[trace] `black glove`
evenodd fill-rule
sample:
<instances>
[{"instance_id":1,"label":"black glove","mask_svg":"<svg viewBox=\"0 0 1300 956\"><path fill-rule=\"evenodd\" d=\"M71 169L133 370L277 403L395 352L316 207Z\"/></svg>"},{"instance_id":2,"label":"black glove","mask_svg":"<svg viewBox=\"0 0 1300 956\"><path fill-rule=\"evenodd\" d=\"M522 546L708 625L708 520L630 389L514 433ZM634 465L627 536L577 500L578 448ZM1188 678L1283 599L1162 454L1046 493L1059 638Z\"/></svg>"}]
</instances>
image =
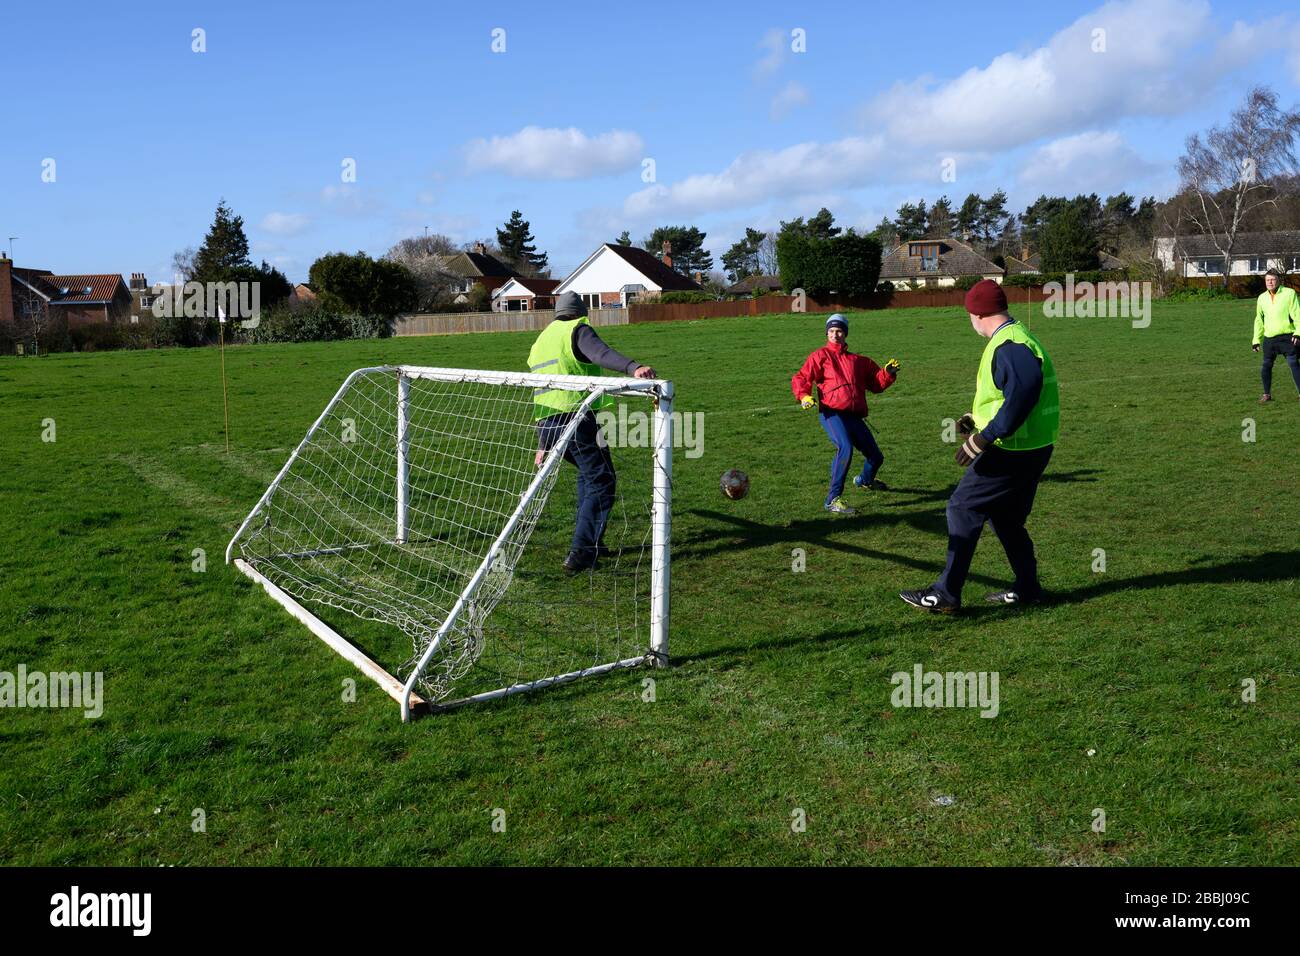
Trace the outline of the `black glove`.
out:
<instances>
[{"instance_id":1,"label":"black glove","mask_svg":"<svg viewBox=\"0 0 1300 956\"><path fill-rule=\"evenodd\" d=\"M956 423L956 428L958 433L963 436L967 436L971 434L976 430L975 423L971 414L966 412Z\"/></svg>"},{"instance_id":2,"label":"black glove","mask_svg":"<svg viewBox=\"0 0 1300 956\"><path fill-rule=\"evenodd\" d=\"M969 465L992 443L979 432L973 432L967 437L965 442L959 447L955 455L955 462L963 467Z\"/></svg>"},{"instance_id":3,"label":"black glove","mask_svg":"<svg viewBox=\"0 0 1300 956\"><path fill-rule=\"evenodd\" d=\"M1253 344L1251 348L1252 348L1252 352L1258 352L1261 350L1261 346L1258 344Z\"/></svg>"}]
</instances>

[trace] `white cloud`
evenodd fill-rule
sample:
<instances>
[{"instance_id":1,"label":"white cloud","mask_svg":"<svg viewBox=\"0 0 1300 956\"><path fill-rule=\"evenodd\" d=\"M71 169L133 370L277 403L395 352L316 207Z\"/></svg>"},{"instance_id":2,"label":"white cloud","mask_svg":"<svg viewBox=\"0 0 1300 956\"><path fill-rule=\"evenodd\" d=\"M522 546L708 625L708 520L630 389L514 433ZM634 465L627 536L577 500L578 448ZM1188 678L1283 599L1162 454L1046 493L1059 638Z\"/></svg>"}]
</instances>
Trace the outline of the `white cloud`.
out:
<instances>
[{"instance_id":1,"label":"white cloud","mask_svg":"<svg viewBox=\"0 0 1300 956\"><path fill-rule=\"evenodd\" d=\"M796 81L790 81L774 96L771 102L771 115L774 120L782 119L797 107L808 105L811 99L808 89Z\"/></svg>"},{"instance_id":2,"label":"white cloud","mask_svg":"<svg viewBox=\"0 0 1300 956\"><path fill-rule=\"evenodd\" d=\"M320 191L320 198L325 205L341 213L354 216L366 216L379 212L383 207L383 202L372 193L364 190L356 184L339 183L326 186Z\"/></svg>"},{"instance_id":3,"label":"white cloud","mask_svg":"<svg viewBox=\"0 0 1300 956\"><path fill-rule=\"evenodd\" d=\"M1020 171L1018 183L1022 190L1032 194L1067 195L1095 192L1104 195L1125 190L1132 192L1139 190L1138 184L1160 173L1166 167L1143 159L1116 131L1090 131L1054 140L1038 148L1028 157Z\"/></svg>"},{"instance_id":4,"label":"white cloud","mask_svg":"<svg viewBox=\"0 0 1300 956\"><path fill-rule=\"evenodd\" d=\"M632 194L624 202L623 215L637 221L670 215L690 216L712 211L748 206L767 200L826 190L867 185L867 178L881 168L888 157L881 138L849 137L829 143L808 142L777 150L757 150L742 154L721 172L694 175L668 185L656 184Z\"/></svg>"},{"instance_id":5,"label":"white cloud","mask_svg":"<svg viewBox=\"0 0 1300 956\"><path fill-rule=\"evenodd\" d=\"M473 140L466 145L467 162L473 171L490 170L528 179L579 179L619 172L639 163L644 154L643 138L633 132L614 130L589 137L574 126L566 129L529 126L512 135Z\"/></svg>"},{"instance_id":6,"label":"white cloud","mask_svg":"<svg viewBox=\"0 0 1300 956\"><path fill-rule=\"evenodd\" d=\"M757 46L767 52L756 64L753 70L755 79L762 79L774 75L785 63L789 49L786 34L780 29L772 28L767 31Z\"/></svg>"},{"instance_id":7,"label":"white cloud","mask_svg":"<svg viewBox=\"0 0 1300 956\"><path fill-rule=\"evenodd\" d=\"M900 143L952 149L1000 149L1134 115L1170 115L1189 107L1232 63L1231 56L1206 54L1198 48L1210 40L1213 29L1206 0L1125 0L1105 4L1054 35L1046 45L1026 53L1001 53L986 67L972 68L953 80L937 84L931 76L896 85L873 100L864 113L869 122L883 127Z\"/></svg>"},{"instance_id":8,"label":"white cloud","mask_svg":"<svg viewBox=\"0 0 1300 956\"><path fill-rule=\"evenodd\" d=\"M285 213L274 211L264 216L260 224L263 230L274 235L285 236L292 236L302 232L310 225L310 219L307 215L298 213Z\"/></svg>"}]
</instances>

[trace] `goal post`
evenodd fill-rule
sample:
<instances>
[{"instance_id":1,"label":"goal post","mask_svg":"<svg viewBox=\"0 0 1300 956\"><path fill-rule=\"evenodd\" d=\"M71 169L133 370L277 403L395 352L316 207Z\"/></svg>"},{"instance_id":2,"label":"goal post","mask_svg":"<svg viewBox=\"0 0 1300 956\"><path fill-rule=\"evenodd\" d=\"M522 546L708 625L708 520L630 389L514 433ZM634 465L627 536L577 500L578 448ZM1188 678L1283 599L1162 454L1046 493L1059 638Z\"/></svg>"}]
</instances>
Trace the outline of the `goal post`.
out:
<instances>
[{"instance_id":1,"label":"goal post","mask_svg":"<svg viewBox=\"0 0 1300 956\"><path fill-rule=\"evenodd\" d=\"M668 659L673 421L671 381L402 366L364 367L349 374L232 537L225 558L400 703L401 717L551 686L643 663L664 666ZM569 576L560 568L574 531L575 510L597 529L601 551L594 568ZM608 468L599 484L583 489L583 477L566 459L591 451L577 435L591 415L603 424L597 439ZM542 454L535 396L546 391L573 394L547 422L549 438ZM345 637L335 628L336 610L349 612L364 640ZM412 653L402 666L378 663L395 659L394 637L409 639ZM645 422L641 440L621 426L634 415Z\"/></svg>"}]
</instances>

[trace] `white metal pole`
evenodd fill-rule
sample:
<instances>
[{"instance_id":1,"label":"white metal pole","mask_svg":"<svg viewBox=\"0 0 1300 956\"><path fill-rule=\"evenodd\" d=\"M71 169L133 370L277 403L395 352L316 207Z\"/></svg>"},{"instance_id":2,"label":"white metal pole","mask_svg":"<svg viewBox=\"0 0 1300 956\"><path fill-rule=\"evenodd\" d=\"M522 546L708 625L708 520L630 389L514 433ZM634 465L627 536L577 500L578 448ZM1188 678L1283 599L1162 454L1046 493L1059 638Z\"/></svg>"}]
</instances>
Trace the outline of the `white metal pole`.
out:
<instances>
[{"instance_id":1,"label":"white metal pole","mask_svg":"<svg viewBox=\"0 0 1300 956\"><path fill-rule=\"evenodd\" d=\"M397 375L396 471L396 541L403 544L408 538L408 517L409 447L408 419L410 379L399 369Z\"/></svg>"},{"instance_id":2,"label":"white metal pole","mask_svg":"<svg viewBox=\"0 0 1300 956\"><path fill-rule=\"evenodd\" d=\"M655 412L655 446L653 482L651 608L651 649L656 666L663 667L668 665L670 614L670 557L673 427L672 410L674 389L671 382L665 382L661 389Z\"/></svg>"}]
</instances>

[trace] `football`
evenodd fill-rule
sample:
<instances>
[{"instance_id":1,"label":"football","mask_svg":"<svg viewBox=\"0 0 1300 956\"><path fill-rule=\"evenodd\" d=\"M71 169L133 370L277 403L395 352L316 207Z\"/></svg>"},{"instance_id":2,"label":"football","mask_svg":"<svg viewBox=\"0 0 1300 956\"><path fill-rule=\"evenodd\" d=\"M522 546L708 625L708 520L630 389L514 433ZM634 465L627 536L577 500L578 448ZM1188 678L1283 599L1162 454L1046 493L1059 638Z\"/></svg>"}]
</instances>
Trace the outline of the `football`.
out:
<instances>
[{"instance_id":1,"label":"football","mask_svg":"<svg viewBox=\"0 0 1300 956\"><path fill-rule=\"evenodd\" d=\"M739 500L747 494L749 486L749 479L746 473L737 469L731 469L721 476L720 483L723 494L730 499Z\"/></svg>"}]
</instances>

